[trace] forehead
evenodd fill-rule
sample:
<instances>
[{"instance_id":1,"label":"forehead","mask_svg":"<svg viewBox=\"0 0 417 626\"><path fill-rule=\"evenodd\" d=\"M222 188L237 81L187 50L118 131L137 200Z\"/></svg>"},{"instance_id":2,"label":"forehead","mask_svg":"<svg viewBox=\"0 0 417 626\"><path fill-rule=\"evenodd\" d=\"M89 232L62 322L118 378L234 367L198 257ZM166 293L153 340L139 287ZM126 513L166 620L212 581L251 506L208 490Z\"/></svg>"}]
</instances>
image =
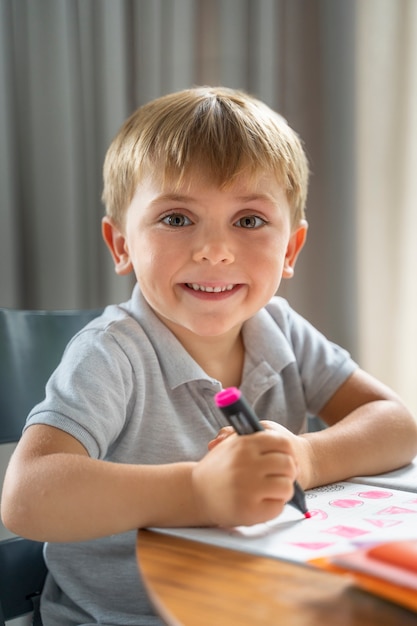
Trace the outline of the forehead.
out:
<instances>
[{"instance_id":1,"label":"forehead","mask_svg":"<svg viewBox=\"0 0 417 626\"><path fill-rule=\"evenodd\" d=\"M161 195L200 195L210 192L221 192L225 195L238 196L247 197L245 196L259 195L282 196L286 192L284 186L274 173L256 172L255 173L243 172L234 176L229 180L220 183L204 171L195 168L183 174L180 179L164 178L157 175L147 175L139 184L137 189L143 188L151 189Z\"/></svg>"}]
</instances>

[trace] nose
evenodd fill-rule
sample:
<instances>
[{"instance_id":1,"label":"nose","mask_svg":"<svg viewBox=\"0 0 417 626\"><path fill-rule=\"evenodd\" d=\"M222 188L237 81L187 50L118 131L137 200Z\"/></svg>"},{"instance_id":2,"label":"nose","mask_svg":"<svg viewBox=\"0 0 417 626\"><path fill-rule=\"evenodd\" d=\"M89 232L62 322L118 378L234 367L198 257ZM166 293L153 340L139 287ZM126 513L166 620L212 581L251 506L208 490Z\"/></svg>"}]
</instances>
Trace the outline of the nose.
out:
<instances>
[{"instance_id":1,"label":"nose","mask_svg":"<svg viewBox=\"0 0 417 626\"><path fill-rule=\"evenodd\" d=\"M200 236L195 242L193 254L194 261L199 262L207 262L212 265L223 264L229 264L233 262L235 257L230 240L226 233L222 233L219 229L211 229L200 234Z\"/></svg>"}]
</instances>

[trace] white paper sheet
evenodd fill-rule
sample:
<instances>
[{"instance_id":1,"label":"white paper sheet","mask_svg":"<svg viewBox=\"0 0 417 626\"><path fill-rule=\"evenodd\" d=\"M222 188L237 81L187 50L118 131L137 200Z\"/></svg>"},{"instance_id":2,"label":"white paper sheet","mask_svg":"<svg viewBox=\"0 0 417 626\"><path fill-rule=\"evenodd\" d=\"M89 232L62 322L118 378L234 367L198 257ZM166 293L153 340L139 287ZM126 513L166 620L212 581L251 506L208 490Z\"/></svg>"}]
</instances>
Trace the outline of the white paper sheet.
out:
<instances>
[{"instance_id":1,"label":"white paper sheet","mask_svg":"<svg viewBox=\"0 0 417 626\"><path fill-rule=\"evenodd\" d=\"M417 456L412 463L404 467L394 471L383 474L372 476L363 476L351 479L351 481L363 484L388 487L417 493Z\"/></svg>"},{"instance_id":2,"label":"white paper sheet","mask_svg":"<svg viewBox=\"0 0 417 626\"><path fill-rule=\"evenodd\" d=\"M179 528L151 529L164 533L251 553L298 562L305 562L318 557L347 552L363 545L369 545L379 542L410 538L417 539L417 493L351 482L341 482L306 492L306 502L312 517L307 519L293 507L287 506L282 515L269 522L249 527L241 527L229 529L213 528Z\"/></svg>"}]
</instances>

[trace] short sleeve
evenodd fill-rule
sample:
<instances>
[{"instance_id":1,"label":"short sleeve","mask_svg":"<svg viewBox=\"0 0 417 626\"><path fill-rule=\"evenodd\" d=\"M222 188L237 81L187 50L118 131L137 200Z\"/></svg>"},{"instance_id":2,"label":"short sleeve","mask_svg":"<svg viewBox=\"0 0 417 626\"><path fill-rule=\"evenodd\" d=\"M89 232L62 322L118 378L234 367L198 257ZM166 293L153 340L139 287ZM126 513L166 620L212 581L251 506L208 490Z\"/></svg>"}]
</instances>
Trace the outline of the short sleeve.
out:
<instances>
[{"instance_id":1,"label":"short sleeve","mask_svg":"<svg viewBox=\"0 0 417 626\"><path fill-rule=\"evenodd\" d=\"M340 387L358 367L357 363L352 359L348 351L328 339L308 321L292 309L284 299L277 297L268 310L277 322L286 336L294 355L302 385L307 409L310 414L318 414L322 408Z\"/></svg>"},{"instance_id":2,"label":"short sleeve","mask_svg":"<svg viewBox=\"0 0 417 626\"><path fill-rule=\"evenodd\" d=\"M109 448L117 439L125 424L129 410L129 405L134 401L133 394L136 393L138 380L133 385L133 373L131 364L127 355L113 334L109 330L95 329L87 329L76 335L67 347L61 362L47 383L44 400L33 408L28 417L25 428L40 423L56 427L75 437L87 450L93 458L104 458Z\"/></svg>"}]
</instances>

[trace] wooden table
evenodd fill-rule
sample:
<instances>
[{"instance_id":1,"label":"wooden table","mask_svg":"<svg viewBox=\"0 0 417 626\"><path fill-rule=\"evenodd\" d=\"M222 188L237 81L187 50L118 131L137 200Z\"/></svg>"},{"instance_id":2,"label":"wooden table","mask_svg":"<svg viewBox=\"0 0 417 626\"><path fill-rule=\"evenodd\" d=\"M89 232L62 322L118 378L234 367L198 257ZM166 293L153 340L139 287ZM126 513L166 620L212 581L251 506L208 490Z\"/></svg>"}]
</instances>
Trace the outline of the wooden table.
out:
<instances>
[{"instance_id":1,"label":"wooden table","mask_svg":"<svg viewBox=\"0 0 417 626\"><path fill-rule=\"evenodd\" d=\"M145 530L139 530L137 542L137 560L147 589L157 611L169 626L322 626L326 624L341 626L417 626L416 614L358 589L347 578L295 564L236 551Z\"/></svg>"}]
</instances>

